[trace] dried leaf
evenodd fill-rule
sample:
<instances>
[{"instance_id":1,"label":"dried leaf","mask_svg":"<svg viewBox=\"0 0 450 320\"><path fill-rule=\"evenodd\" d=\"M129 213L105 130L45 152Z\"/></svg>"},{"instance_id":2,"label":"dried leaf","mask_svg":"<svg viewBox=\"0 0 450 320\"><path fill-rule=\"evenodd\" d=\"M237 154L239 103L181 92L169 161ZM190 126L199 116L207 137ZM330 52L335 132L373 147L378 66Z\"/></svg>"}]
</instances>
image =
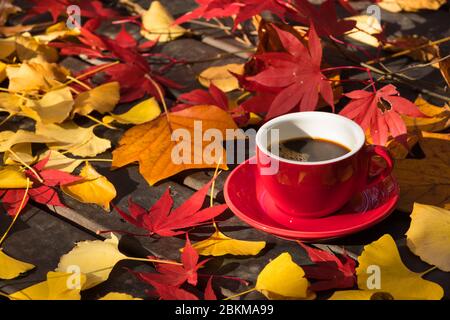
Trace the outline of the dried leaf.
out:
<instances>
[{"instance_id":1,"label":"dried leaf","mask_svg":"<svg viewBox=\"0 0 450 320\"><path fill-rule=\"evenodd\" d=\"M65 272L70 269L71 266L78 266L82 274L86 275L86 281L82 287L82 291L93 287L107 280L113 268L118 262L128 258L118 250L119 239L111 233L111 238L103 241L98 240L78 242L74 248L68 253L61 257L56 271L61 272Z\"/></svg>"},{"instance_id":2,"label":"dried leaf","mask_svg":"<svg viewBox=\"0 0 450 320\"><path fill-rule=\"evenodd\" d=\"M103 114L112 111L119 101L120 97L119 90L120 92L119 82L109 82L96 87L88 91L83 92L76 97L75 102L73 113L77 113L82 115L86 115L90 113L94 110Z\"/></svg>"},{"instance_id":3,"label":"dried leaf","mask_svg":"<svg viewBox=\"0 0 450 320\"><path fill-rule=\"evenodd\" d=\"M15 300L80 300L80 287L74 285L73 287L68 285L74 275L72 273L56 272L47 272L47 280L9 295L10 299ZM85 284L86 276L81 274L79 278L81 288Z\"/></svg>"},{"instance_id":4,"label":"dried leaf","mask_svg":"<svg viewBox=\"0 0 450 320\"><path fill-rule=\"evenodd\" d=\"M70 196L81 202L96 204L102 206L104 210L109 211L110 209L110 202L116 197L117 193L113 184L104 176L100 175L87 161L81 170L80 175L84 179L74 183L65 185L61 187L61 190Z\"/></svg>"},{"instance_id":5,"label":"dried leaf","mask_svg":"<svg viewBox=\"0 0 450 320\"><path fill-rule=\"evenodd\" d=\"M422 136L418 142L425 154L425 158L421 159L406 159L398 160L394 168L394 173L400 185L400 199L397 208L405 212L411 212L414 202L442 207L446 209L450 209L450 189L447 184L450 180L450 151L448 147L450 140L450 134L443 134L422 132Z\"/></svg>"},{"instance_id":6,"label":"dried leaf","mask_svg":"<svg viewBox=\"0 0 450 320\"><path fill-rule=\"evenodd\" d=\"M416 61L422 62L426 63L438 58L439 54L439 48L437 44L431 45L432 41L427 38L422 36L412 35L402 36L391 39L384 49L396 52L413 49L421 46L428 45L418 50L413 50L407 55Z\"/></svg>"},{"instance_id":7,"label":"dried leaf","mask_svg":"<svg viewBox=\"0 0 450 320\"><path fill-rule=\"evenodd\" d=\"M244 71L244 64L228 64L228 65L213 67L208 68L201 72L198 78L199 82L205 87L209 88L211 83L212 83L224 92L229 92L239 88L239 83L237 78L230 73L231 72L239 75L243 75Z\"/></svg>"},{"instance_id":8,"label":"dried leaf","mask_svg":"<svg viewBox=\"0 0 450 320\"><path fill-rule=\"evenodd\" d=\"M218 145L214 156L205 152L205 148L210 143L203 141L201 147L194 139L194 131L197 125L197 134L203 135L203 132L211 128L217 129L225 137L226 129L237 129L236 125L226 111L214 106L200 105L169 114L172 132L178 129L184 129L183 133L189 134L192 139L182 144L183 150L178 149L176 141L172 141L170 130L166 115L162 115L151 122L133 127L126 132L119 142L119 147L113 151L113 167L118 168L138 160L140 167L140 172L150 185L187 169L202 168L215 168L221 155L223 156L223 149ZM184 157L186 163L175 163L172 154L177 158ZM226 165L220 165L221 168L226 169Z\"/></svg>"},{"instance_id":9,"label":"dried leaf","mask_svg":"<svg viewBox=\"0 0 450 320\"><path fill-rule=\"evenodd\" d=\"M115 121L122 124L142 124L153 120L157 118L161 114L161 110L157 101L154 97L145 100L132 107L129 111L121 114L111 114L106 116L101 120L105 123L109 124Z\"/></svg>"},{"instance_id":10,"label":"dried leaf","mask_svg":"<svg viewBox=\"0 0 450 320\"><path fill-rule=\"evenodd\" d=\"M158 1L152 1L150 7L142 16L142 22L143 24L141 32L142 35L149 40L153 41L166 42L170 41L182 36L186 33L185 29L175 24L174 23L174 19L165 7Z\"/></svg>"},{"instance_id":11,"label":"dried leaf","mask_svg":"<svg viewBox=\"0 0 450 320\"><path fill-rule=\"evenodd\" d=\"M396 300L440 300L443 296L444 292L441 286L433 282L422 279L421 273L416 273L411 271L403 264L394 240L390 235L386 234L376 241L364 247L364 250L358 258L359 265L356 269L359 289L382 292L387 292L393 296ZM371 266L375 266L379 268L380 272L380 289L367 288L371 281Z\"/></svg>"},{"instance_id":12,"label":"dried leaf","mask_svg":"<svg viewBox=\"0 0 450 320\"><path fill-rule=\"evenodd\" d=\"M13 4L13 0L3 0L0 4L0 26L4 26L6 23L10 15L15 14L22 11L23 10L19 7Z\"/></svg>"},{"instance_id":13,"label":"dried leaf","mask_svg":"<svg viewBox=\"0 0 450 320\"><path fill-rule=\"evenodd\" d=\"M316 295L308 290L308 281L302 268L292 261L292 256L286 252L281 254L276 258L267 264L258 276L255 288L263 294L269 299L314 299Z\"/></svg>"},{"instance_id":14,"label":"dried leaf","mask_svg":"<svg viewBox=\"0 0 450 320\"><path fill-rule=\"evenodd\" d=\"M439 61L439 68L448 86L450 86L450 56L449 58Z\"/></svg>"},{"instance_id":15,"label":"dried leaf","mask_svg":"<svg viewBox=\"0 0 450 320\"><path fill-rule=\"evenodd\" d=\"M415 254L419 256L421 259L429 264L434 265L446 272L450 272L450 211L437 207L415 203L411 215L411 222L409 230L406 232L408 248Z\"/></svg>"},{"instance_id":16,"label":"dried leaf","mask_svg":"<svg viewBox=\"0 0 450 320\"><path fill-rule=\"evenodd\" d=\"M2 248L0 248L0 279L8 280L13 279L26 272L35 268L34 265L17 260L9 256L4 253Z\"/></svg>"}]
</instances>

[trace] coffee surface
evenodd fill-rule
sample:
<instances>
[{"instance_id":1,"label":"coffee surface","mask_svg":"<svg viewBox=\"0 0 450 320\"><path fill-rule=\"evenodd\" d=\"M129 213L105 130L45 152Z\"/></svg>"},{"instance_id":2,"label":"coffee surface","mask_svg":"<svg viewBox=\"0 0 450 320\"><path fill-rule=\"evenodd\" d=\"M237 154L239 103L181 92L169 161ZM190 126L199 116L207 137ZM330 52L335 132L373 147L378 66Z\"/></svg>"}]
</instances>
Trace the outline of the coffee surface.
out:
<instances>
[{"instance_id":1,"label":"coffee surface","mask_svg":"<svg viewBox=\"0 0 450 320\"><path fill-rule=\"evenodd\" d=\"M303 137L305 138L296 138L280 141L279 146L279 156L289 160L309 162L325 161L340 157L350 152L350 149L336 142L328 140L317 138ZM269 151L272 152L272 146L269 146Z\"/></svg>"}]
</instances>

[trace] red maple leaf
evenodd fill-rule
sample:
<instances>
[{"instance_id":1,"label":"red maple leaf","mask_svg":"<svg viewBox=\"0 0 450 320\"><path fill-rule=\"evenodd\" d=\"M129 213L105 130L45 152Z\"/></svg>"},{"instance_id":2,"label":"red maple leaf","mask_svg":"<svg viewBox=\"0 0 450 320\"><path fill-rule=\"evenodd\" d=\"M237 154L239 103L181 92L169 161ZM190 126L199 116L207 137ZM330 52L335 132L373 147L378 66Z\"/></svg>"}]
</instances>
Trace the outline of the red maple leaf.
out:
<instances>
[{"instance_id":1,"label":"red maple leaf","mask_svg":"<svg viewBox=\"0 0 450 320\"><path fill-rule=\"evenodd\" d=\"M208 20L214 18L234 17L235 28L240 23L253 17L254 16L259 14L264 11L269 11L283 19L288 9L283 5L283 1L275 0L196 0L199 7L177 19L175 23L180 24L194 19L203 18Z\"/></svg>"},{"instance_id":2,"label":"red maple leaf","mask_svg":"<svg viewBox=\"0 0 450 320\"><path fill-rule=\"evenodd\" d=\"M263 70L254 76L246 77L245 81L260 92L277 93L269 105L266 101L261 108L265 107L267 120L277 116L290 112L296 107L301 111L314 111L319 100L319 93L328 104L334 109L333 93L330 81L321 73L322 48L320 40L312 23L308 33L308 49L294 36L291 33L281 30L274 26L284 47L287 52L275 52L263 53L254 57L263 63ZM254 105L254 103L248 102L244 106ZM257 99L262 99L260 95Z\"/></svg>"},{"instance_id":3,"label":"red maple leaf","mask_svg":"<svg viewBox=\"0 0 450 320\"><path fill-rule=\"evenodd\" d=\"M364 130L369 132L374 144L385 145L390 135L394 138L404 136L407 132L406 126L400 115L406 115L412 117L426 117L421 113L416 105L408 100L399 96L399 93L394 85L389 84L378 90L372 92L361 90L357 90L343 94L351 100L340 113L340 114L353 120L359 124Z\"/></svg>"},{"instance_id":4,"label":"red maple leaf","mask_svg":"<svg viewBox=\"0 0 450 320\"><path fill-rule=\"evenodd\" d=\"M205 288L204 295L204 300L217 300L217 297L213 289L212 284L212 278L214 277L210 277L208 280L207 284Z\"/></svg>"},{"instance_id":5,"label":"red maple leaf","mask_svg":"<svg viewBox=\"0 0 450 320\"><path fill-rule=\"evenodd\" d=\"M227 208L226 204L219 205L202 209L205 198L212 182L212 179L209 183L196 192L179 207L172 210L173 200L168 189L161 197L148 211L129 199L129 208L130 215L116 207L115 208L124 219L140 228L147 230L150 235L157 234L164 237L169 237L185 233L182 229L190 228L204 223L221 214Z\"/></svg>"},{"instance_id":6,"label":"red maple leaf","mask_svg":"<svg viewBox=\"0 0 450 320\"><path fill-rule=\"evenodd\" d=\"M121 91L121 102L129 102L140 98L147 94L156 97L159 101L161 98L160 92L164 95L164 90L160 84L170 87L180 89L182 86L164 77L151 69L146 59L142 54L155 46L156 42L149 41L139 44L123 27L114 40L105 36L96 34L95 31L100 25L99 21L95 19L91 19L80 28L80 35L76 38L82 43L64 42L57 42L50 45L61 49L60 55L76 55L83 54L93 58L118 59L122 62L112 66L102 71L107 75L107 81L115 81L119 82ZM101 67L101 65L84 69L81 73L86 73Z\"/></svg>"},{"instance_id":7,"label":"red maple leaf","mask_svg":"<svg viewBox=\"0 0 450 320\"><path fill-rule=\"evenodd\" d=\"M158 264L156 267L157 273L135 272L134 273L138 278L152 285L158 283L173 287L178 287L186 282L194 286L197 286L198 277L197 272L209 259L204 260L198 264L199 256L192 246L187 234L186 236L186 243L181 256L182 265L162 264Z\"/></svg>"},{"instance_id":8,"label":"red maple leaf","mask_svg":"<svg viewBox=\"0 0 450 320\"><path fill-rule=\"evenodd\" d=\"M109 19L121 17L115 10L104 7L102 2L100 1L83 0L79 1L67 0L28 0L33 4L29 9L27 14L24 19L29 19L35 15L42 14L49 12L53 19L55 23L60 15L66 15L67 8L71 5L78 5L81 10L81 16L99 19Z\"/></svg>"},{"instance_id":9,"label":"red maple leaf","mask_svg":"<svg viewBox=\"0 0 450 320\"><path fill-rule=\"evenodd\" d=\"M342 255L342 259L326 251L310 247L300 242L298 242L306 251L311 261L315 263L315 265L302 266L308 279L318 280L310 285L311 290L316 291L322 291L334 289L352 288L356 283L355 268L356 262L345 253Z\"/></svg>"},{"instance_id":10,"label":"red maple leaf","mask_svg":"<svg viewBox=\"0 0 450 320\"><path fill-rule=\"evenodd\" d=\"M30 170L26 170L25 173L32 183L32 186L26 194L26 189L16 189L0 190L1 201L5 209L9 215L13 216L17 213L23 198L25 198L23 207L28 203L29 199L42 204L57 206L64 206L61 202L55 187L72 183L82 179L81 177L72 175L62 171L51 169L45 169L45 165L48 163L50 155L33 165L33 168L37 173L39 177L36 176L34 172Z\"/></svg>"}]
</instances>

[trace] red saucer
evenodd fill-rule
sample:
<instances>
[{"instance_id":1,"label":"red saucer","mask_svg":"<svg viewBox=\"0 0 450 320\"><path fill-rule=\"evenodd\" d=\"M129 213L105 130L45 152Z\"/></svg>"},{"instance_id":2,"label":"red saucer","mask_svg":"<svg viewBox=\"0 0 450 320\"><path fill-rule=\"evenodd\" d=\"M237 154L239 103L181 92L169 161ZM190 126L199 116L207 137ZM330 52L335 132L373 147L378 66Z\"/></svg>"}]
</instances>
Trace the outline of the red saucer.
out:
<instances>
[{"instance_id":1,"label":"red saucer","mask_svg":"<svg viewBox=\"0 0 450 320\"><path fill-rule=\"evenodd\" d=\"M258 175L255 164L250 164L248 160L235 168L228 177L224 187L225 200L229 207L241 220L258 229L280 237L292 240L301 240L314 241L346 236L370 227L387 217L394 209L399 197L399 190L397 182L393 176L387 178L378 185L369 188L354 196L344 208L329 216L311 219L290 216L278 209L270 195L266 192L261 183L257 183Z\"/></svg>"}]
</instances>

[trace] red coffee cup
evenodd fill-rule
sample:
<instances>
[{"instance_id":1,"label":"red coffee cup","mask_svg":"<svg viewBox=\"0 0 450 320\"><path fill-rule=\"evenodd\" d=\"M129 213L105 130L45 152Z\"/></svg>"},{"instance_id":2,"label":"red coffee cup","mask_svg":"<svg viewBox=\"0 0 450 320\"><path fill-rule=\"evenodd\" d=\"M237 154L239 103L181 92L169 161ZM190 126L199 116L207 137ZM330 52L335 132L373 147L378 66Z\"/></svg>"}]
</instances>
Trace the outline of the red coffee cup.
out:
<instances>
[{"instance_id":1,"label":"red coffee cup","mask_svg":"<svg viewBox=\"0 0 450 320\"><path fill-rule=\"evenodd\" d=\"M257 132L256 141L257 164L259 175L257 183L261 183L279 208L290 215L314 218L329 215L338 210L358 192L378 183L391 174L393 167L393 160L386 149L380 146L366 145L365 135L361 127L350 119L331 113L314 111L293 113L274 118L263 125ZM330 160L313 162L288 160L279 156L277 151L279 142L284 140L305 137L330 140L346 147L351 151L342 156ZM370 177L370 167L372 160L377 155L386 161L386 167L374 177Z\"/></svg>"}]
</instances>

